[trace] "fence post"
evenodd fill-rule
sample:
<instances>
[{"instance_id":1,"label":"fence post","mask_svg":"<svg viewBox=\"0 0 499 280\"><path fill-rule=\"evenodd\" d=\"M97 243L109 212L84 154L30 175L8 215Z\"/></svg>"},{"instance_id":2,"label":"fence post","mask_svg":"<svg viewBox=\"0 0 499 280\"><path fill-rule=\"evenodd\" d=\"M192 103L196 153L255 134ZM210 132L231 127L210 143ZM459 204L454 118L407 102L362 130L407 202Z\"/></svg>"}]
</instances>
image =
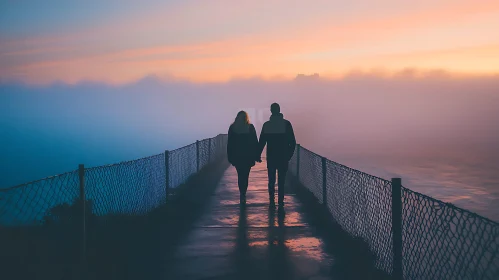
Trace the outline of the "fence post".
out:
<instances>
[{"instance_id":1,"label":"fence post","mask_svg":"<svg viewBox=\"0 0 499 280\"><path fill-rule=\"evenodd\" d=\"M392 223L393 245L393 273L394 279L398 280L403 279L402 254L402 212L401 189L402 185L401 182L401 178L392 178Z\"/></svg>"},{"instance_id":2,"label":"fence post","mask_svg":"<svg viewBox=\"0 0 499 280\"><path fill-rule=\"evenodd\" d=\"M85 179L84 181L85 171L84 164L79 164L79 173L78 171L79 177L80 199L82 215L82 261L85 262L86 258L86 207L85 186Z\"/></svg>"},{"instance_id":3,"label":"fence post","mask_svg":"<svg viewBox=\"0 0 499 280\"><path fill-rule=\"evenodd\" d=\"M327 173L326 158L324 157L322 157L322 171L323 178L322 194L323 204L327 209Z\"/></svg>"},{"instance_id":4,"label":"fence post","mask_svg":"<svg viewBox=\"0 0 499 280\"><path fill-rule=\"evenodd\" d=\"M165 178L166 198L166 202L168 199L168 195L170 186L169 177L169 151L167 150L165 150L165 159L164 157L165 163Z\"/></svg>"},{"instance_id":5,"label":"fence post","mask_svg":"<svg viewBox=\"0 0 499 280\"><path fill-rule=\"evenodd\" d=\"M212 138L209 138L208 141L208 163L212 162L211 161L211 142Z\"/></svg>"},{"instance_id":6,"label":"fence post","mask_svg":"<svg viewBox=\"0 0 499 280\"><path fill-rule=\"evenodd\" d=\"M197 172L199 172L200 168L200 159L199 144L199 140L196 140L196 150L197 166Z\"/></svg>"},{"instance_id":7,"label":"fence post","mask_svg":"<svg viewBox=\"0 0 499 280\"><path fill-rule=\"evenodd\" d=\"M296 176L299 182L299 172L300 168L299 170L300 164L300 153L301 145L299 144L297 144L297 163L296 172Z\"/></svg>"}]
</instances>

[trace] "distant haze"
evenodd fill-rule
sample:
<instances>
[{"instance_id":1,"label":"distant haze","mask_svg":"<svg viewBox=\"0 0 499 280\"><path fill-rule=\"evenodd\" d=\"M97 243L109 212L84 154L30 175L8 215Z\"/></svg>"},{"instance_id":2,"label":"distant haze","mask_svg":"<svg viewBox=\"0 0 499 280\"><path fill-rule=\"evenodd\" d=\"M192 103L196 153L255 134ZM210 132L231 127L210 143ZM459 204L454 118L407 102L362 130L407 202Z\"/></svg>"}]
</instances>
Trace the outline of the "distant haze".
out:
<instances>
[{"instance_id":1,"label":"distant haze","mask_svg":"<svg viewBox=\"0 0 499 280\"><path fill-rule=\"evenodd\" d=\"M389 77L376 74L353 74L338 80L301 76L294 80L271 81L258 79L236 80L224 83L193 83L176 80L163 81L153 77L147 77L135 83L113 86L96 83L80 83L75 85L55 84L43 87L4 84L0 86L0 188L75 169L79 163L94 166L147 156L183 146L197 140L225 133L239 110L247 110L258 131L269 116L269 104L279 102L285 117L293 123L298 143L331 159L388 179L392 176L401 176L407 186L497 219L499 214L496 209L499 204L499 124L499 80L497 76L454 77L443 73L421 73L408 70Z\"/></svg>"}]
</instances>

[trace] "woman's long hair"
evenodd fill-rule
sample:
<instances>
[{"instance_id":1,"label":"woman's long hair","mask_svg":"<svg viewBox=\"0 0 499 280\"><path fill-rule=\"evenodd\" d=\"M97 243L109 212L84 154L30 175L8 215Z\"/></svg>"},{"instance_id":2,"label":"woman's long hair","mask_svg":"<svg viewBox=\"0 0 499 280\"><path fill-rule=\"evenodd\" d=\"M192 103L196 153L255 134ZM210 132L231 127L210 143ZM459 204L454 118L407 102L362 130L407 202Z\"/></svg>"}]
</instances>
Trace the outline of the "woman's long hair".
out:
<instances>
[{"instance_id":1,"label":"woman's long hair","mask_svg":"<svg viewBox=\"0 0 499 280\"><path fill-rule=\"evenodd\" d=\"M239 111L232 125L233 128L239 131L248 129L249 127L250 122L249 115L244 111Z\"/></svg>"}]
</instances>

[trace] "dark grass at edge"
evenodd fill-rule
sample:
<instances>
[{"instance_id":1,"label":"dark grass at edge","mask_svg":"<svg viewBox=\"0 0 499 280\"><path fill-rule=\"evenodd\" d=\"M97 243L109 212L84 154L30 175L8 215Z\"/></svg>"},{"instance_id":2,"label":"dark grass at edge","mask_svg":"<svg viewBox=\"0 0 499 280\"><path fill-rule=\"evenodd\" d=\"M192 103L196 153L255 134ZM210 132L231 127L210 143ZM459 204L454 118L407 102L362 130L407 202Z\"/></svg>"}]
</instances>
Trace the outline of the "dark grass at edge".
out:
<instances>
[{"instance_id":1,"label":"dark grass at edge","mask_svg":"<svg viewBox=\"0 0 499 280\"><path fill-rule=\"evenodd\" d=\"M140 216L112 215L87 220L87 247L86 261L82 261L82 244L81 223L73 227L49 226L10 228L0 227L0 280L21 279L153 279L163 279L167 271L167 261L177 245L187 233L194 222L200 215L228 165L226 159L207 166L188 179L186 183L170 191L167 203L145 215Z\"/></svg>"},{"instance_id":2,"label":"dark grass at edge","mask_svg":"<svg viewBox=\"0 0 499 280\"><path fill-rule=\"evenodd\" d=\"M376 257L370 250L367 243L361 238L352 236L336 223L328 211L309 190L300 183L295 176L288 173L288 179L291 190L296 193L296 197L302 202L302 213L305 215L306 219L314 229L315 233L325 241L326 250L336 257L335 261L331 268L331 279L353 279L376 280L393 279L390 275L376 268L374 264Z\"/></svg>"}]
</instances>

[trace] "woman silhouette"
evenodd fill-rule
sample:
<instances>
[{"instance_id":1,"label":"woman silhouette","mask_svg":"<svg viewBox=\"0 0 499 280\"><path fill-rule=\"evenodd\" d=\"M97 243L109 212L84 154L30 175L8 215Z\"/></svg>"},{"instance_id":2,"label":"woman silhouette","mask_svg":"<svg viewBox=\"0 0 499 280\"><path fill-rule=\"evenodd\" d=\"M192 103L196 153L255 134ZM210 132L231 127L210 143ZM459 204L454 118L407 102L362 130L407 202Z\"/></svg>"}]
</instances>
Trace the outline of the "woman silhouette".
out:
<instances>
[{"instance_id":1,"label":"woman silhouette","mask_svg":"<svg viewBox=\"0 0 499 280\"><path fill-rule=\"evenodd\" d=\"M248 180L251 167L255 165L255 161L259 160L257 157L258 141L255 127L250 122L248 114L244 111L240 111L236 116L235 120L229 128L228 134L227 153L229 162L236 168L238 176L238 185L240 193L240 204L246 204L246 193L248 186Z\"/></svg>"}]
</instances>

